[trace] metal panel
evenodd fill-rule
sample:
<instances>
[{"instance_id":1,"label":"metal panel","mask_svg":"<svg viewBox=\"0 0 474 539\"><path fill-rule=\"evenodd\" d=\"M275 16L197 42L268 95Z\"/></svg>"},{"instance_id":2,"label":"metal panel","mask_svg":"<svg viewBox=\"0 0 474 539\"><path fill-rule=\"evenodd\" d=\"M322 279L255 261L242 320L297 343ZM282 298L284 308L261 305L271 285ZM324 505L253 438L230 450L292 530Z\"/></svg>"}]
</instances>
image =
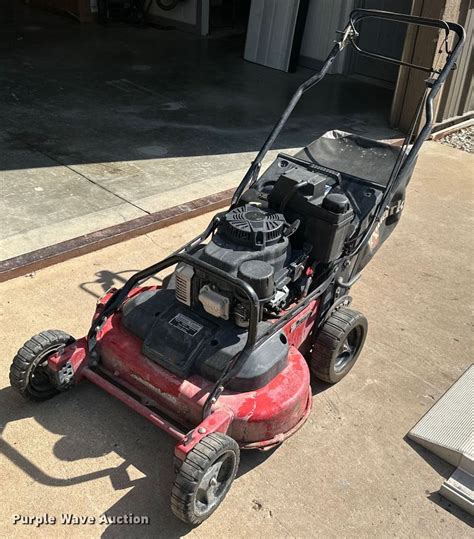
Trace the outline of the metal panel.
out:
<instances>
[{"instance_id":1,"label":"metal panel","mask_svg":"<svg viewBox=\"0 0 474 539\"><path fill-rule=\"evenodd\" d=\"M474 476L465 471L462 466L457 468L448 480L444 482L439 491L442 496L454 503L470 514L474 516Z\"/></svg>"},{"instance_id":2,"label":"metal panel","mask_svg":"<svg viewBox=\"0 0 474 539\"><path fill-rule=\"evenodd\" d=\"M459 466L463 460L467 461L468 472L474 475L474 364L459 379L434 405L418 423L409 432L408 437L455 466Z\"/></svg>"},{"instance_id":3,"label":"metal panel","mask_svg":"<svg viewBox=\"0 0 474 539\"><path fill-rule=\"evenodd\" d=\"M244 56L246 60L284 71L288 71L290 60L295 27L300 4L300 0L252 0L249 18Z\"/></svg>"},{"instance_id":4,"label":"metal panel","mask_svg":"<svg viewBox=\"0 0 474 539\"><path fill-rule=\"evenodd\" d=\"M473 60L472 56L474 25L473 7L470 0L433 0L429 2L422 0L415 0L412 10L412 14L435 18L442 18L462 24L466 30L466 41L460 58L458 62L458 69L451 74L440 93L435 118L436 123L450 123L446 120L465 115L474 109L473 80ZM401 130L406 131L410 128L412 118L418 103L418 99L425 87L424 81L426 77L420 73L401 68L395 92L391 115L391 124ZM442 33L437 41L434 37L431 29L419 29L416 33L412 31L408 32L403 55L404 59L426 65L437 64L440 56L438 52L442 42Z\"/></svg>"},{"instance_id":5,"label":"metal panel","mask_svg":"<svg viewBox=\"0 0 474 539\"><path fill-rule=\"evenodd\" d=\"M335 36L334 31L338 23L338 12L340 11L342 0L336 0L332 2L328 0L312 0L310 3L303 40L301 52L302 55L323 61L328 53Z\"/></svg>"},{"instance_id":6,"label":"metal panel","mask_svg":"<svg viewBox=\"0 0 474 539\"><path fill-rule=\"evenodd\" d=\"M354 0L311 0L309 6L301 50L301 59L300 63L311 68L316 68L323 62L333 45L336 35L336 30L342 29L347 22L350 12L354 6ZM331 69L330 73L343 73L345 51L336 60Z\"/></svg>"},{"instance_id":7,"label":"metal panel","mask_svg":"<svg viewBox=\"0 0 474 539\"><path fill-rule=\"evenodd\" d=\"M473 79L474 63L472 54L474 43L474 7L465 5L467 10L460 18L460 23L464 25L466 32L466 40L462 54L458 62L458 68L453 74L444 91L437 114L437 122L465 114L465 113L474 109L474 86ZM465 0L465 4L469 4L468 0Z\"/></svg>"},{"instance_id":8,"label":"metal panel","mask_svg":"<svg viewBox=\"0 0 474 539\"><path fill-rule=\"evenodd\" d=\"M199 2L197 7L198 11L198 21L200 18L200 35L205 36L209 35L210 17L210 0L201 0L201 14L199 14Z\"/></svg>"},{"instance_id":9,"label":"metal panel","mask_svg":"<svg viewBox=\"0 0 474 539\"><path fill-rule=\"evenodd\" d=\"M474 365L471 366L434 405L409 433L408 437L458 468L442 486L440 490L441 494L464 509L470 514L474 516Z\"/></svg>"}]
</instances>

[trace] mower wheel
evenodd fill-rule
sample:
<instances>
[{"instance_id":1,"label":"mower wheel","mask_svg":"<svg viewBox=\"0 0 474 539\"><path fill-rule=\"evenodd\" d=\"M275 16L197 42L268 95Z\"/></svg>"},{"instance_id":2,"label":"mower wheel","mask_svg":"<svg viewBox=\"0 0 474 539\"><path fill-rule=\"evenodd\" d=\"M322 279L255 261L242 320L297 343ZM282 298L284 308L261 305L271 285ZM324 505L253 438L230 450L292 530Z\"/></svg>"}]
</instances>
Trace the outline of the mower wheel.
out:
<instances>
[{"instance_id":1,"label":"mower wheel","mask_svg":"<svg viewBox=\"0 0 474 539\"><path fill-rule=\"evenodd\" d=\"M61 348L74 342L74 338L62 331L58 330L49 330L40 333L28 340L18 351L12 362L10 369L10 385L26 398L35 401L42 401L50 398L59 393L58 389L52 384L47 372L47 359Z\"/></svg>"},{"instance_id":2,"label":"mower wheel","mask_svg":"<svg viewBox=\"0 0 474 539\"><path fill-rule=\"evenodd\" d=\"M177 517L186 523L197 525L209 517L217 508L223 500L229 490L237 472L240 456L239 446L235 440L223 433L212 433L202 438L187 455L178 472L173 487L171 497L171 506L174 513Z\"/></svg>"},{"instance_id":3,"label":"mower wheel","mask_svg":"<svg viewBox=\"0 0 474 539\"><path fill-rule=\"evenodd\" d=\"M354 365L363 347L368 329L368 322L364 315L357 311L343 307L333 313L324 324L316 336L311 353L310 366L311 370L316 377L328 383L334 384L347 375Z\"/></svg>"}]
</instances>

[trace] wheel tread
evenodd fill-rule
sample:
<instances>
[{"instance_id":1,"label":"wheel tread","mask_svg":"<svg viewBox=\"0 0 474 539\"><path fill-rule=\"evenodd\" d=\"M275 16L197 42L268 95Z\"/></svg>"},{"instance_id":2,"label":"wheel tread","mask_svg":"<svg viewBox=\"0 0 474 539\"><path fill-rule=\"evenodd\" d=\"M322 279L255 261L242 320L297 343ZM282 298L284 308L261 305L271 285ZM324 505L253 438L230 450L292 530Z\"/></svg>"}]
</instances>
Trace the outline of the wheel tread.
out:
<instances>
[{"instance_id":1,"label":"wheel tread","mask_svg":"<svg viewBox=\"0 0 474 539\"><path fill-rule=\"evenodd\" d=\"M328 383L335 383L345 376L356 361L358 354L362 348L367 332L367 319L359 312L346 307L342 307L333 313L331 315L316 335L313 342L313 347L311 353L310 366L313 373L316 377ZM335 355L351 329L361 324L364 331L361 344L354 360L348 370L341 375L336 375L333 371L333 366L335 359Z\"/></svg>"},{"instance_id":2,"label":"wheel tread","mask_svg":"<svg viewBox=\"0 0 474 539\"><path fill-rule=\"evenodd\" d=\"M27 341L23 345L17 352L10 367L9 375L11 386L27 399L37 401L45 400L50 398L58 392L53 386L42 394L33 391L29 385L29 380L30 370L34 362L40 353L47 351L49 347L66 345L71 343L75 339L66 333L60 330L46 330L32 337Z\"/></svg>"},{"instance_id":3,"label":"wheel tread","mask_svg":"<svg viewBox=\"0 0 474 539\"><path fill-rule=\"evenodd\" d=\"M217 508L219 504L212 509L209 513L204 516L196 515L194 511L194 497L196 488L210 464L218 458L220 454L228 450L234 450L236 457L236 465L233 474L234 478L236 472L239 460L239 448L237 443L230 437L222 433L211 433L199 441L196 445L187 455L179 470L174 483L171 495L171 507L174 514L183 521L189 524L198 524L208 517Z\"/></svg>"}]
</instances>

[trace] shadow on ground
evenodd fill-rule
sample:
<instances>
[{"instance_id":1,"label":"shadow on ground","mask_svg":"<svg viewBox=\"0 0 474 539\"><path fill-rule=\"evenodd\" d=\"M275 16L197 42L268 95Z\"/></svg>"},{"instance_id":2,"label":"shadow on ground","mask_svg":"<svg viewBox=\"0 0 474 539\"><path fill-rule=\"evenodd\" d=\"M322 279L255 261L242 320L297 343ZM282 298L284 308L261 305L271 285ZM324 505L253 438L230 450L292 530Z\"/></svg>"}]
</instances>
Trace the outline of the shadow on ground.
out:
<instances>
[{"instance_id":1,"label":"shadow on ground","mask_svg":"<svg viewBox=\"0 0 474 539\"><path fill-rule=\"evenodd\" d=\"M135 269L137 270L124 270L120 272L115 272L108 270L100 270L94 274L95 279L90 281L84 282L79 285L79 288L88 294L97 299L101 298L111 287L120 288L126 283L128 279L141 270ZM149 278L149 284L161 284L162 280L160 277L154 276Z\"/></svg>"},{"instance_id":2,"label":"shadow on ground","mask_svg":"<svg viewBox=\"0 0 474 539\"><path fill-rule=\"evenodd\" d=\"M46 486L59 488L89 482L107 476L115 490L131 489L118 501L104 512L110 517L129 514L150 516L150 524L146 527L127 528L127 536L145 536L179 537L188 532L191 528L178 520L172 513L170 507L170 495L174 477L172 462L174 441L132 411L90 385L84 384L49 401L38 403L25 402L10 386L0 390L0 423L3 430L11 423L32 417L44 428L60 437L52 448L53 455L62 462L69 462L100 457L114 452L124 461L120 465L73 477L63 478L52 476L42 470L41 463L32 461L24 457L19 449L10 444L4 438L0 439L0 452L34 481ZM272 455L274 451L268 452L242 452L238 477L249 472ZM143 477L132 481L127 470L131 466L140 471ZM102 537L116 537L117 527L111 524L103 533Z\"/></svg>"},{"instance_id":3,"label":"shadow on ground","mask_svg":"<svg viewBox=\"0 0 474 539\"><path fill-rule=\"evenodd\" d=\"M116 491L130 489L123 497L105 511L108 516L132 514L150 516L150 525L146 527L131 527L127 529L127 536L146 536L180 537L192 529L178 520L172 513L170 507L170 495L174 477L172 462L175 441L117 401L88 383L84 383L48 401L37 403L26 401L10 387L0 390L0 416L1 434L9 424L28 418L34 418L43 428L60 437L51 449L57 459L65 463L97 458L114 453L124 460L118 466L105 468L81 475L64 478L58 477L44 471L40 462L35 462L25 457L19 448L12 445L2 437L0 440L0 452L34 481L46 486L61 488L97 480L101 478L108 478ZM87 293L97 298L113 286L118 287L123 285L128 277L137 271L132 269L116 272L102 269L94 274L95 278L78 286ZM274 454L278 449L267 451L242 451L238 477L250 472ZM313 382L313 395L322 392L329 386L321 382ZM116 537L117 526L111 525L103 532L103 537ZM128 470L131 466L140 471L143 476L136 480L131 479Z\"/></svg>"},{"instance_id":4,"label":"shadow on ground","mask_svg":"<svg viewBox=\"0 0 474 539\"><path fill-rule=\"evenodd\" d=\"M126 532L127 537L157 536L170 537L180 537L188 532L191 528L178 520L172 513L170 507L170 497L174 476L172 463L175 441L122 404L88 383L84 383L48 401L37 403L26 401L9 386L0 390L0 435L10 423L33 417L45 430L60 436L52 448L53 455L60 461L71 462L101 457L115 452L123 461L120 465L102 469L74 477L62 478L51 475L43 470L40 463L27 459L19 449L0 437L0 452L34 481L46 486L60 488L108 477L114 490L131 489L118 501L104 512L109 517L129 514L150 516L150 525L146 527L129 527ZM121 271L100 270L94 274L94 278L79 285L83 291L97 299L110 288L122 286L137 270L130 269ZM250 472L273 454L274 450L266 452L244 451L241 455L238 477ZM103 537L116 537L117 527L111 524L103 533ZM144 476L132 481L128 470L132 466ZM154 277L150 282L161 283L160 277Z\"/></svg>"},{"instance_id":5,"label":"shadow on ground","mask_svg":"<svg viewBox=\"0 0 474 539\"><path fill-rule=\"evenodd\" d=\"M455 470L455 467L445 461L436 455L432 453L409 438L405 436L404 441L428 464L440 475L440 486L443 481L448 479ZM427 490L425 493L430 501L431 501L444 510L452 514L462 521L471 526L474 526L474 517L471 516L459 507L455 505L445 498L437 491L431 492Z\"/></svg>"}]
</instances>

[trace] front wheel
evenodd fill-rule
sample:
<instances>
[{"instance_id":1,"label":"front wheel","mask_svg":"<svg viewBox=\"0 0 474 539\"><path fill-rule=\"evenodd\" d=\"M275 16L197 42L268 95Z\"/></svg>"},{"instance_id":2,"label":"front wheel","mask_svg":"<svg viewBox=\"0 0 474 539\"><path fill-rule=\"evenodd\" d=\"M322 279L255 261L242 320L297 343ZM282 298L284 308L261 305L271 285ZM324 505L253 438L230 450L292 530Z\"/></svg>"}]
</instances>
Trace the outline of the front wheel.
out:
<instances>
[{"instance_id":1,"label":"front wheel","mask_svg":"<svg viewBox=\"0 0 474 539\"><path fill-rule=\"evenodd\" d=\"M74 342L74 338L62 331L58 330L49 330L40 333L28 340L18 351L12 362L10 369L10 385L26 398L31 400L38 401L46 400L56 395L59 391L52 383L48 375L47 368L48 358L62 348Z\"/></svg>"},{"instance_id":2,"label":"front wheel","mask_svg":"<svg viewBox=\"0 0 474 539\"><path fill-rule=\"evenodd\" d=\"M310 361L310 369L316 377L328 383L334 384L347 375L354 365L363 347L367 333L368 325L366 317L359 312L348 308L343 307L333 312L317 334L313 344Z\"/></svg>"},{"instance_id":3,"label":"front wheel","mask_svg":"<svg viewBox=\"0 0 474 539\"><path fill-rule=\"evenodd\" d=\"M239 463L240 453L239 447L236 441L227 435L220 433L212 433L202 438L187 455L178 472L173 486L171 498L171 506L174 513L177 517L186 523L197 525L204 521L216 510L227 494L236 475Z\"/></svg>"}]
</instances>

